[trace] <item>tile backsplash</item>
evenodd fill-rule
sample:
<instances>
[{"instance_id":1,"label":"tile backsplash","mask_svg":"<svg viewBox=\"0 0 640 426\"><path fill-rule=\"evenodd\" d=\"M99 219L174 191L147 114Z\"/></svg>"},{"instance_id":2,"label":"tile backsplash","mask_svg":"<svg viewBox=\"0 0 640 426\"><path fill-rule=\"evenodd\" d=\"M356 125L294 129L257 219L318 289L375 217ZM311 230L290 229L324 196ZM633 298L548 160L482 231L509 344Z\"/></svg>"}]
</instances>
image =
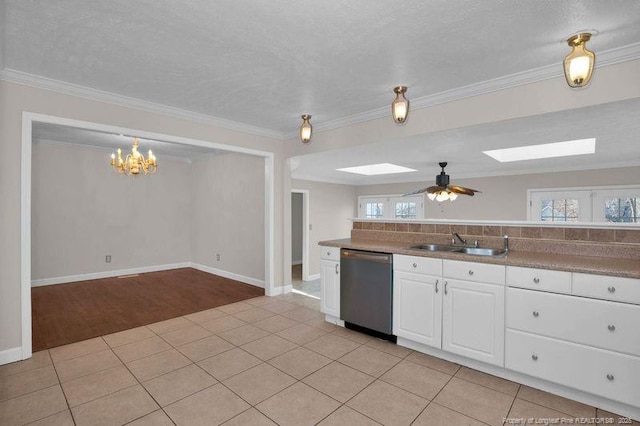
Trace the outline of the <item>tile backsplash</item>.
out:
<instances>
[{"instance_id":1,"label":"tile backsplash","mask_svg":"<svg viewBox=\"0 0 640 426\"><path fill-rule=\"evenodd\" d=\"M451 243L451 233L456 232L469 242L477 240L481 247L502 248L504 234L508 235L511 249L516 250L584 256L592 256L613 258L636 259L640 260L640 229L619 229L611 228L603 229L575 227L508 226L500 225L472 225L439 223L435 224L422 224L418 223L365 221L355 220L350 236L354 240L365 240L416 243Z\"/></svg>"}]
</instances>

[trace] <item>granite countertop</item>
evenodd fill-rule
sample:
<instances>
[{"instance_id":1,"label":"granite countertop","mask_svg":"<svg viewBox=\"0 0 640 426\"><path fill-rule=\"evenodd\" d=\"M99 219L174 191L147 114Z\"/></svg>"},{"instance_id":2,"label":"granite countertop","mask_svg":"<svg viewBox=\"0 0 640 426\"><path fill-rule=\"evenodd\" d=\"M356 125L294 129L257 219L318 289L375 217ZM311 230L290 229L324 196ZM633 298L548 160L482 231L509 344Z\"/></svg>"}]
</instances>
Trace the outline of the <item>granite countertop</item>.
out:
<instances>
[{"instance_id":1,"label":"granite countertop","mask_svg":"<svg viewBox=\"0 0 640 426\"><path fill-rule=\"evenodd\" d=\"M634 278L640 278L640 261L632 259L622 259L587 256L578 256L510 250L506 256L500 257L492 257L478 256L452 252L430 252L422 250L410 249L409 247L418 243L375 241L344 239L321 241L318 245L380 252L465 261L555 270L596 274L611 276Z\"/></svg>"}]
</instances>

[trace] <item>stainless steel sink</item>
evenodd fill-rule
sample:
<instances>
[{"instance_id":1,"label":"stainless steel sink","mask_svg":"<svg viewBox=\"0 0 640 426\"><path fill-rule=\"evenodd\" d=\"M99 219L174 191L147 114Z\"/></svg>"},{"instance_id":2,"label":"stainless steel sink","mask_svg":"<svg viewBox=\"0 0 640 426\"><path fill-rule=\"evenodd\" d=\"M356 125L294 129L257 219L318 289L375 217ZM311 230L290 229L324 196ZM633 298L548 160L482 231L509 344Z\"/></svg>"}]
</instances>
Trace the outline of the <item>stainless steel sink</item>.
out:
<instances>
[{"instance_id":1,"label":"stainless steel sink","mask_svg":"<svg viewBox=\"0 0 640 426\"><path fill-rule=\"evenodd\" d=\"M421 250L433 252L454 252L459 251L463 248L456 246L445 245L433 244L428 244L424 245L419 245L408 247L411 249Z\"/></svg>"},{"instance_id":2,"label":"stainless steel sink","mask_svg":"<svg viewBox=\"0 0 640 426\"><path fill-rule=\"evenodd\" d=\"M482 248L472 247L463 247L450 245L430 244L426 244L422 245L417 245L409 247L409 249L429 251L430 252L443 252L460 253L477 256L500 257L506 255L507 250L501 249Z\"/></svg>"},{"instance_id":3,"label":"stainless steel sink","mask_svg":"<svg viewBox=\"0 0 640 426\"><path fill-rule=\"evenodd\" d=\"M480 256L498 257L506 255L507 251L503 249L479 248L464 248L460 250L460 252L466 254Z\"/></svg>"}]
</instances>

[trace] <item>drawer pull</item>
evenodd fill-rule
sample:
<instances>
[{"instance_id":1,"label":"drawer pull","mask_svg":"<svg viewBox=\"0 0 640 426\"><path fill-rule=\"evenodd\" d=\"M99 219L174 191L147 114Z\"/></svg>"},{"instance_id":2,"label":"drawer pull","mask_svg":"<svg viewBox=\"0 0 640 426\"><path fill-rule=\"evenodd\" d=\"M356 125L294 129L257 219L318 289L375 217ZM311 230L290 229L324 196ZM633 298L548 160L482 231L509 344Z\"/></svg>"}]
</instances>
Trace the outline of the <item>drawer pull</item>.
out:
<instances>
[{"instance_id":1,"label":"drawer pull","mask_svg":"<svg viewBox=\"0 0 640 426\"><path fill-rule=\"evenodd\" d=\"M616 289L614 286L609 286L608 289L609 293L615 293Z\"/></svg>"},{"instance_id":2,"label":"drawer pull","mask_svg":"<svg viewBox=\"0 0 640 426\"><path fill-rule=\"evenodd\" d=\"M537 311L533 311L533 313L532 313L534 317L539 317L539 312Z\"/></svg>"},{"instance_id":3,"label":"drawer pull","mask_svg":"<svg viewBox=\"0 0 640 426\"><path fill-rule=\"evenodd\" d=\"M609 381L613 381L615 377L614 376L613 374L607 374L607 376L606 376Z\"/></svg>"},{"instance_id":4,"label":"drawer pull","mask_svg":"<svg viewBox=\"0 0 640 426\"><path fill-rule=\"evenodd\" d=\"M336 264L335 267L335 273L338 274L339 274L339 264Z\"/></svg>"},{"instance_id":5,"label":"drawer pull","mask_svg":"<svg viewBox=\"0 0 640 426\"><path fill-rule=\"evenodd\" d=\"M535 361L539 360L538 359L538 356L535 354L534 354L530 357Z\"/></svg>"},{"instance_id":6,"label":"drawer pull","mask_svg":"<svg viewBox=\"0 0 640 426\"><path fill-rule=\"evenodd\" d=\"M439 290L438 289L439 280L436 279L435 282L435 291L437 294Z\"/></svg>"},{"instance_id":7,"label":"drawer pull","mask_svg":"<svg viewBox=\"0 0 640 426\"><path fill-rule=\"evenodd\" d=\"M536 278L533 278L533 282L537 284L541 281L540 280L538 277L534 277Z\"/></svg>"},{"instance_id":8,"label":"drawer pull","mask_svg":"<svg viewBox=\"0 0 640 426\"><path fill-rule=\"evenodd\" d=\"M448 293L447 289L448 283L447 281L444 281L444 294L447 295Z\"/></svg>"},{"instance_id":9,"label":"drawer pull","mask_svg":"<svg viewBox=\"0 0 640 426\"><path fill-rule=\"evenodd\" d=\"M473 275L474 274L473 270L469 270L468 273L469 275Z\"/></svg>"},{"instance_id":10,"label":"drawer pull","mask_svg":"<svg viewBox=\"0 0 640 426\"><path fill-rule=\"evenodd\" d=\"M616 328L615 325L608 325L608 330L611 331L615 331Z\"/></svg>"},{"instance_id":11,"label":"drawer pull","mask_svg":"<svg viewBox=\"0 0 640 426\"><path fill-rule=\"evenodd\" d=\"M417 268L417 263L414 263L412 264L413 268Z\"/></svg>"}]
</instances>

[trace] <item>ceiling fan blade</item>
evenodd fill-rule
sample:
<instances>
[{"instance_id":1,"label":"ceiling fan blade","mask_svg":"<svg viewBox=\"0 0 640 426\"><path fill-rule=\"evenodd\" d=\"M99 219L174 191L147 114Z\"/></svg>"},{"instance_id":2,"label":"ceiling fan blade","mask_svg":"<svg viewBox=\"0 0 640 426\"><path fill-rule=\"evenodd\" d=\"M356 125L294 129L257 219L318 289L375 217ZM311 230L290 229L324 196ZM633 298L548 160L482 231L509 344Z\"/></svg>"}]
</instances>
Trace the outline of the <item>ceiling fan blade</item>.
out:
<instances>
[{"instance_id":1,"label":"ceiling fan blade","mask_svg":"<svg viewBox=\"0 0 640 426\"><path fill-rule=\"evenodd\" d=\"M407 196L420 194L425 192L429 189L427 188L423 188L421 189L407 193L403 194L403 196Z\"/></svg>"},{"instance_id":2,"label":"ceiling fan blade","mask_svg":"<svg viewBox=\"0 0 640 426\"><path fill-rule=\"evenodd\" d=\"M477 192L482 192L480 191L463 187L454 185L451 185L447 187L451 192L472 196Z\"/></svg>"},{"instance_id":3,"label":"ceiling fan blade","mask_svg":"<svg viewBox=\"0 0 640 426\"><path fill-rule=\"evenodd\" d=\"M431 194L440 192L447 189L447 187L443 186L439 186L435 185L437 186L431 186L427 188L426 187L426 192Z\"/></svg>"}]
</instances>

